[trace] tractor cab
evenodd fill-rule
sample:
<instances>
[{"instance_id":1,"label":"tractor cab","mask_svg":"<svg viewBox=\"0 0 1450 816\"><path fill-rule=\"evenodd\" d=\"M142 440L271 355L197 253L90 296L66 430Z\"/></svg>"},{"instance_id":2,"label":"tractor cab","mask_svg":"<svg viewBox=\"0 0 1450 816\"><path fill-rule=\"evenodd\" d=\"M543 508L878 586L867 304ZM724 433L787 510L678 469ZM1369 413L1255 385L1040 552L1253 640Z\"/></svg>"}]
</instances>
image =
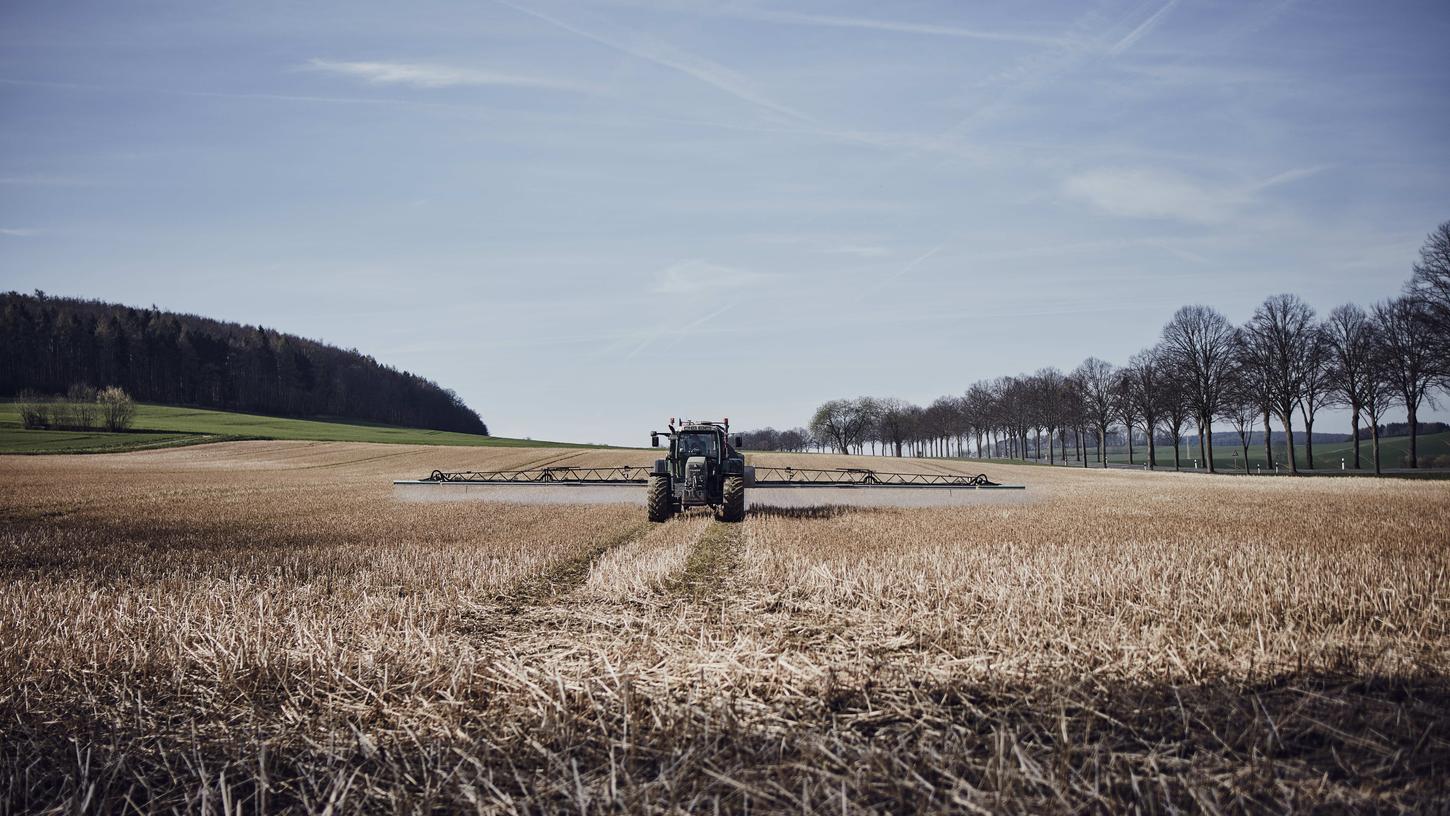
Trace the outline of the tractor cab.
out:
<instances>
[{"instance_id":1,"label":"tractor cab","mask_svg":"<svg viewBox=\"0 0 1450 816\"><path fill-rule=\"evenodd\" d=\"M693 457L702 457L717 464L721 459L720 450L728 445L722 445L724 434L713 428L703 430L691 428L681 431L671 442L673 458L683 461Z\"/></svg>"}]
</instances>

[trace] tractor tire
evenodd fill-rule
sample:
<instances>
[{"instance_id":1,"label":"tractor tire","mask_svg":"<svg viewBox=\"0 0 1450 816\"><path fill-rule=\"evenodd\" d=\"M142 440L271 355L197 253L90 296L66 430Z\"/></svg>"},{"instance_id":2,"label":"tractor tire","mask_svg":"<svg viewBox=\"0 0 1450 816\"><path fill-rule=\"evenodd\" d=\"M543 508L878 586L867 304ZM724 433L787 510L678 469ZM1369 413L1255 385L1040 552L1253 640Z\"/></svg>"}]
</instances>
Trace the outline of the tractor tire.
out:
<instances>
[{"instance_id":1,"label":"tractor tire","mask_svg":"<svg viewBox=\"0 0 1450 816\"><path fill-rule=\"evenodd\" d=\"M671 484L669 475L655 475L650 478L647 494L648 521L657 523L666 521L673 515L674 509L671 493Z\"/></svg>"},{"instance_id":2,"label":"tractor tire","mask_svg":"<svg viewBox=\"0 0 1450 816\"><path fill-rule=\"evenodd\" d=\"M729 476L724 479L723 490L723 500L721 508L721 520L727 522L738 522L743 521L745 514L745 479L740 476Z\"/></svg>"}]
</instances>

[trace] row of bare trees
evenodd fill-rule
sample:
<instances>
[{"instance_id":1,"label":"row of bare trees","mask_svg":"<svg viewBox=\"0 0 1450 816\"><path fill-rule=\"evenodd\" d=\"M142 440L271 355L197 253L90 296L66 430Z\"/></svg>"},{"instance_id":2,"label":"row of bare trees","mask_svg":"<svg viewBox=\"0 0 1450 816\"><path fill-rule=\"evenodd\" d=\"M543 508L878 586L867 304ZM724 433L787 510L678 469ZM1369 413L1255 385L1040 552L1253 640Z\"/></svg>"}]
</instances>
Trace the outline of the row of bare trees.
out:
<instances>
[{"instance_id":1,"label":"row of bare trees","mask_svg":"<svg viewBox=\"0 0 1450 816\"><path fill-rule=\"evenodd\" d=\"M819 407L806 428L783 432L768 429L747 435L747 446L756 449L827 449L856 453L1027 458L1044 454L1049 463L1075 459L1086 467L1093 458L1106 468L1108 445L1120 439L1133 462L1135 440L1144 444L1149 467L1159 466L1159 444L1172 445L1174 468L1182 467L1184 435L1196 435L1199 452L1213 451L1215 424L1232 427L1247 470L1252 436L1261 424L1267 462L1274 462L1272 422L1280 424L1290 472L1301 469L1294 431L1303 423L1303 465L1312 469L1315 418L1327 407L1348 408L1353 428L1354 468L1361 468L1360 424L1369 422L1374 472L1381 471L1379 430L1389 412L1404 410L1410 434L1408 465L1418 467L1418 411L1432 402L1437 390L1450 387L1450 224L1448 220L1429 235L1404 294L1364 309L1351 303L1335 308L1321 321L1310 306L1291 293L1267 298L1240 327L1209 306L1193 305L1180 308L1162 329L1158 342L1117 366L1092 356L1069 373L1048 367L1033 373L976 382L960 395L942 397L925 407L890 398L833 399ZM1210 453L1205 462L1211 472L1218 469Z\"/></svg>"}]
</instances>

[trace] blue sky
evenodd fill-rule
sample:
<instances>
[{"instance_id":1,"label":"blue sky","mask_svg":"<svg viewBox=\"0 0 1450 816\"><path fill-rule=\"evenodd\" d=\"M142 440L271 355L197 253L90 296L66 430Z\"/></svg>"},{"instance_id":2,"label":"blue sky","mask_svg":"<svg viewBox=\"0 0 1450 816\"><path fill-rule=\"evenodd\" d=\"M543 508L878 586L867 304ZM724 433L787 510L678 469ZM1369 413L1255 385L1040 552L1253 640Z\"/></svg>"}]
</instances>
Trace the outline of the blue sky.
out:
<instances>
[{"instance_id":1,"label":"blue sky","mask_svg":"<svg viewBox=\"0 0 1450 816\"><path fill-rule=\"evenodd\" d=\"M730 415L737 426L798 425L825 398L873 393L924 401L988 377L1054 365L1068 370L1091 353L1119 363L1154 339L1176 306L1205 301L1241 322L1266 295L1292 290L1323 312L1347 300L1365 304L1397 293L1427 231L1450 216L1450 7L1444 3L1170 2L967 3L509 2L468 3L3 3L0 24L0 288L102 298L263 325L356 348L458 390L498 434L633 443L670 415Z\"/></svg>"}]
</instances>

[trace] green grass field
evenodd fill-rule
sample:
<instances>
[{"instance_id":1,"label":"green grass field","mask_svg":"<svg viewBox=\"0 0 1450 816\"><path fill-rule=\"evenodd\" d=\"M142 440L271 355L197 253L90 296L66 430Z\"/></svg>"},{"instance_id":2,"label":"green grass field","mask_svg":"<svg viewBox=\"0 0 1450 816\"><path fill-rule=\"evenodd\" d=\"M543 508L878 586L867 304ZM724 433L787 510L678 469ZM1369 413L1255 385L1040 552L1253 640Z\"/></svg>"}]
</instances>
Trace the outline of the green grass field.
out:
<instances>
[{"instance_id":1,"label":"green grass field","mask_svg":"<svg viewBox=\"0 0 1450 816\"><path fill-rule=\"evenodd\" d=\"M132 429L126 432L24 430L14 401L0 401L0 453L82 453L117 452L240 439L266 439L472 446L587 447L597 446L517 439L409 428L335 418L299 419L147 404L138 405Z\"/></svg>"}]
</instances>

